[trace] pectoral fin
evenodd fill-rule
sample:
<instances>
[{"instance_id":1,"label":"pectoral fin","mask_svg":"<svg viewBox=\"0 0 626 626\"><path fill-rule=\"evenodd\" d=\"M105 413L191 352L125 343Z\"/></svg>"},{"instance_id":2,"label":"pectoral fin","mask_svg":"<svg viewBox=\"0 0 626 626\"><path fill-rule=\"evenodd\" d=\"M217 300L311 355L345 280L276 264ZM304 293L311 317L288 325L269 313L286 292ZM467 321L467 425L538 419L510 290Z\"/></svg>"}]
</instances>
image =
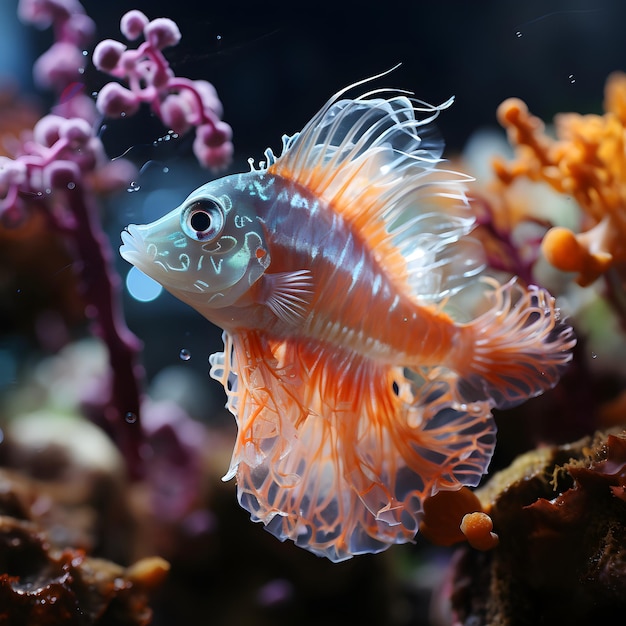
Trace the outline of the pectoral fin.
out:
<instances>
[{"instance_id":1,"label":"pectoral fin","mask_svg":"<svg viewBox=\"0 0 626 626\"><path fill-rule=\"evenodd\" d=\"M279 318L287 324L296 324L305 317L313 294L313 279L310 271L304 269L291 272L283 272L271 274L264 274L261 289L261 300Z\"/></svg>"}]
</instances>

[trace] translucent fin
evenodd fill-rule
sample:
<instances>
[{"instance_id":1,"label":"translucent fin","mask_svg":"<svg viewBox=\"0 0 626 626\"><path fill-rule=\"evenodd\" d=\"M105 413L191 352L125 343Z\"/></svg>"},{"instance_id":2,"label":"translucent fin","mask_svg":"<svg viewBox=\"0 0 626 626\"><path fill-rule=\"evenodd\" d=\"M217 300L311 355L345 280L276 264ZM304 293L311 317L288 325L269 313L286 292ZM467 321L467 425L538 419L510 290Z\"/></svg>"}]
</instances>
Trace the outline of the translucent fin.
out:
<instances>
[{"instance_id":1,"label":"translucent fin","mask_svg":"<svg viewBox=\"0 0 626 626\"><path fill-rule=\"evenodd\" d=\"M288 324L294 324L303 319L306 314L313 292L313 284L311 270L298 270L291 272L283 272L263 275L260 296L263 302L275 315Z\"/></svg>"},{"instance_id":2,"label":"translucent fin","mask_svg":"<svg viewBox=\"0 0 626 626\"><path fill-rule=\"evenodd\" d=\"M228 406L237 418L238 434L230 469L225 478L237 477L238 498L242 506L280 540L288 539L316 554L339 562L356 554L378 552L392 544L412 541L417 531L424 499L440 490L455 490L464 485L477 485L489 462L495 441L495 429L488 403L478 402L459 405L452 398L453 385L437 377L417 388L399 368L377 365L362 357L295 342L275 342L257 334L249 332L225 338L225 352L212 357L211 375L224 384L228 395Z\"/></svg>"},{"instance_id":3,"label":"translucent fin","mask_svg":"<svg viewBox=\"0 0 626 626\"><path fill-rule=\"evenodd\" d=\"M370 242L379 262L395 280L419 298L431 301L445 297L460 288L484 266L483 248L475 244L464 247L462 266L453 244L468 235L474 224L465 194L466 176L438 167L444 144L432 123L441 110L451 105L451 100L439 106L432 106L394 91L378 90L348 101L332 98L300 133L285 140L281 157L269 159L268 171L301 184L325 201Z\"/></svg>"},{"instance_id":4,"label":"translucent fin","mask_svg":"<svg viewBox=\"0 0 626 626\"><path fill-rule=\"evenodd\" d=\"M499 285L493 281L493 307L464 328L472 336L466 338L471 353L459 359L457 370L461 376L458 385L460 396L468 400L485 400L500 408L512 407L553 387L558 381L565 366L572 358L572 350L576 342L572 328L560 320L560 316L553 297L543 289L533 286L527 290L513 280L504 285Z\"/></svg>"}]
</instances>

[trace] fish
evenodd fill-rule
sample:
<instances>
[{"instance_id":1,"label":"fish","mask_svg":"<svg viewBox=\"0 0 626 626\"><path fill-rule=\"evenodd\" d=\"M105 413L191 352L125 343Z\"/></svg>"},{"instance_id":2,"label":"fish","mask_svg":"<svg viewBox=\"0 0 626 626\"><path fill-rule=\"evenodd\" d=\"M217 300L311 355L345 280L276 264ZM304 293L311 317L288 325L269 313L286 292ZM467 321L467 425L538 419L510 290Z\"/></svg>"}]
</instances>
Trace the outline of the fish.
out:
<instances>
[{"instance_id":1,"label":"fish","mask_svg":"<svg viewBox=\"0 0 626 626\"><path fill-rule=\"evenodd\" d=\"M223 330L224 350L210 356L210 376L222 384L238 429L230 466L223 480L236 479L238 502L273 535L336 562L415 540L426 499L439 492L476 486L487 471L497 438L492 409L512 407L555 386L571 357L576 338L547 290L489 274L482 245L471 236L475 221L467 194L471 178L447 167L435 120L453 101L431 106L405 91L385 88L356 90L368 81L360 81L334 94L299 133L284 136L278 157L269 147L259 165L250 159L250 171L227 175L198 187L182 204L148 225L129 224L122 233L121 256Z\"/></svg>"}]
</instances>

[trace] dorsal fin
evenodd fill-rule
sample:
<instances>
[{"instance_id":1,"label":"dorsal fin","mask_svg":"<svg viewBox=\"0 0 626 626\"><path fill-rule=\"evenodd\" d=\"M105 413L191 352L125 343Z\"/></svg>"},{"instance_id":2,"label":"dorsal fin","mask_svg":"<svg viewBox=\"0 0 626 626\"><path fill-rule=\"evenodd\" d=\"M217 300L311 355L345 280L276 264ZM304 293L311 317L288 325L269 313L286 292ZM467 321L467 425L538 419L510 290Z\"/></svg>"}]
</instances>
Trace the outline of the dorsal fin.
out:
<instances>
[{"instance_id":1,"label":"dorsal fin","mask_svg":"<svg viewBox=\"0 0 626 626\"><path fill-rule=\"evenodd\" d=\"M325 201L348 221L370 244L381 264L395 280L401 281L421 300L438 300L455 292L483 268L482 248L466 236L474 226L463 186L469 177L440 167L443 143L432 122L452 101L435 106L410 98L405 93L388 90L375 90L353 99L336 99L347 90L343 90L330 100L299 134L284 138L282 154L277 159L268 151L268 172L299 183Z\"/></svg>"}]
</instances>

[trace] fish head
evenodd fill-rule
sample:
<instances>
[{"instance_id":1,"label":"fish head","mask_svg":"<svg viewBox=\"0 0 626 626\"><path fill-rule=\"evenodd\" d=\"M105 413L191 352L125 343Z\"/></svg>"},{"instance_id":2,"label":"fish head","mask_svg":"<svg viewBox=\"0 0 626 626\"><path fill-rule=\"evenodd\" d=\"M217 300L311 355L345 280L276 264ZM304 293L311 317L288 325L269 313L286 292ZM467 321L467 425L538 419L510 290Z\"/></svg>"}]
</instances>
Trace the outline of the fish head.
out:
<instances>
[{"instance_id":1,"label":"fish head","mask_svg":"<svg viewBox=\"0 0 626 626\"><path fill-rule=\"evenodd\" d=\"M197 189L178 207L154 222L146 225L129 225L122 233L121 257L155 280L174 295L202 312L207 308L221 308L234 304L263 274L271 262L263 228L252 203L235 190L229 177L205 184Z\"/></svg>"}]
</instances>

